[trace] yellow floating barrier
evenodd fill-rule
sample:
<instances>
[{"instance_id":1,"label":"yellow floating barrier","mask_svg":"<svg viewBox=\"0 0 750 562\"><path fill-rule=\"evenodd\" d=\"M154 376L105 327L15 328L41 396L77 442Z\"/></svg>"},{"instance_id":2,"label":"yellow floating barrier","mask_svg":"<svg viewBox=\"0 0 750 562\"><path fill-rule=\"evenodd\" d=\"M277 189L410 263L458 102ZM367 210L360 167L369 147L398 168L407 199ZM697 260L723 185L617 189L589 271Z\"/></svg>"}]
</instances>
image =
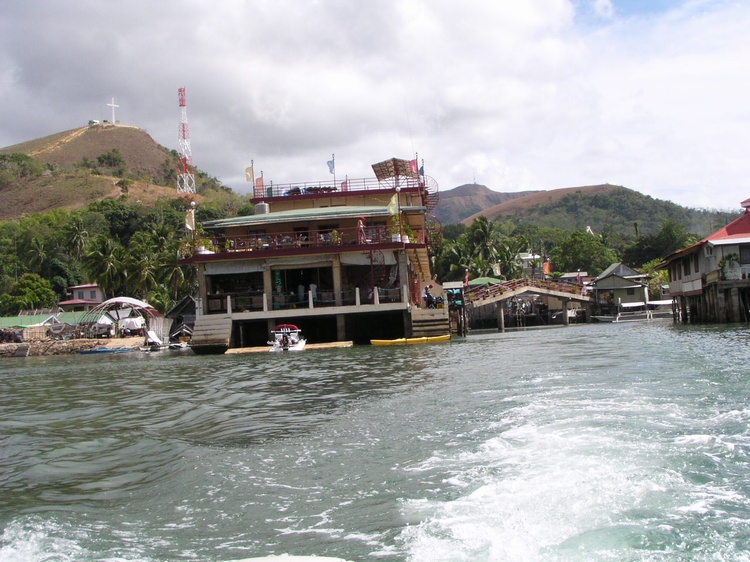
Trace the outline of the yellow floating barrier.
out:
<instances>
[{"instance_id":1,"label":"yellow floating barrier","mask_svg":"<svg viewBox=\"0 0 750 562\"><path fill-rule=\"evenodd\" d=\"M450 341L451 337L448 333L447 335L409 338L400 338L388 340L376 339L371 339L370 342L373 345L377 345L381 346L388 345L405 345L414 344L433 343Z\"/></svg>"}]
</instances>

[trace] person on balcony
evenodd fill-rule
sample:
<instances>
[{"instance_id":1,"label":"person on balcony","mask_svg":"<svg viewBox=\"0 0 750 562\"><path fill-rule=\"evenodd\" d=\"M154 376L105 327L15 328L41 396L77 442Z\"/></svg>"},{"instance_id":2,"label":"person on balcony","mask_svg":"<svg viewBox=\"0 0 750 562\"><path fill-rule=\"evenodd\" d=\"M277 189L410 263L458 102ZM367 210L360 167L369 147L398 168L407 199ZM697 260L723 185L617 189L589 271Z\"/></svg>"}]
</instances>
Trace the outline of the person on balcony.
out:
<instances>
[{"instance_id":1,"label":"person on balcony","mask_svg":"<svg viewBox=\"0 0 750 562\"><path fill-rule=\"evenodd\" d=\"M358 244L366 244L365 221L364 217L362 217L358 220L357 229L357 234Z\"/></svg>"}]
</instances>

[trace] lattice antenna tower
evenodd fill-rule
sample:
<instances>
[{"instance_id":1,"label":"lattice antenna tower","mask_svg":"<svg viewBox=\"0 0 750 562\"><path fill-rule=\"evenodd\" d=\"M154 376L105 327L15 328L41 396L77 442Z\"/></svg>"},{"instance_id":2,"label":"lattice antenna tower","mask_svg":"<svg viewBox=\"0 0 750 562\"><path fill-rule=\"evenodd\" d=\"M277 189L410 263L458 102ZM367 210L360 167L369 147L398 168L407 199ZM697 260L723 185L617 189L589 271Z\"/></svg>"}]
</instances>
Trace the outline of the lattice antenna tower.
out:
<instances>
[{"instance_id":1,"label":"lattice antenna tower","mask_svg":"<svg viewBox=\"0 0 750 562\"><path fill-rule=\"evenodd\" d=\"M187 116L186 98L185 87L178 88L179 105L181 110L181 119L179 127L178 138L181 155L181 171L177 177L177 191L181 193L195 193L195 178L191 170L193 164L190 145L190 140Z\"/></svg>"}]
</instances>

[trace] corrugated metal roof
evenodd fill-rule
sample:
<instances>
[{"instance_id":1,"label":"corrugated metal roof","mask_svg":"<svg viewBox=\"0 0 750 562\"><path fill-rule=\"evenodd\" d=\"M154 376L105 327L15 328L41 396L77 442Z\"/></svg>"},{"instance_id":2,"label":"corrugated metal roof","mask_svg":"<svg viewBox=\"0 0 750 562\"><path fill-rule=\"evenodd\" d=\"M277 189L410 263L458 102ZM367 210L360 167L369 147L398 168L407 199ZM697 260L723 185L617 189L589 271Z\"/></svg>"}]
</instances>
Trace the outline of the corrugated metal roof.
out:
<instances>
[{"instance_id":1,"label":"corrugated metal roof","mask_svg":"<svg viewBox=\"0 0 750 562\"><path fill-rule=\"evenodd\" d=\"M24 316L14 316L0 317L0 329L17 328L24 328L45 323L55 323L49 319L55 318L58 322L72 324L77 324L86 312L62 312L55 314L48 314Z\"/></svg>"},{"instance_id":2,"label":"corrugated metal roof","mask_svg":"<svg viewBox=\"0 0 750 562\"><path fill-rule=\"evenodd\" d=\"M392 216L387 207L381 206L356 206L349 205L343 206L299 209L267 213L202 222L203 227L207 229L213 229L243 226L255 227L269 224L286 223L298 221L313 220L356 219L360 217L368 218L385 217ZM402 206L401 211L406 214L416 212L425 212L425 206Z\"/></svg>"}]
</instances>

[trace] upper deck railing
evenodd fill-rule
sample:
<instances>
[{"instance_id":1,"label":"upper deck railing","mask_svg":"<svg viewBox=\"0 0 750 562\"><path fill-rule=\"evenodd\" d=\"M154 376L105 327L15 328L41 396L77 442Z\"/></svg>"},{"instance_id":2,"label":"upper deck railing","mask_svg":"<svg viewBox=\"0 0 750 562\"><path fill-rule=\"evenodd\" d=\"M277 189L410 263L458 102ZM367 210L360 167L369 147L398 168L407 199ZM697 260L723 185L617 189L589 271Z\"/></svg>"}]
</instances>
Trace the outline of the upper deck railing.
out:
<instances>
[{"instance_id":1,"label":"upper deck railing","mask_svg":"<svg viewBox=\"0 0 750 562\"><path fill-rule=\"evenodd\" d=\"M258 178L253 193L253 199L266 199L278 197L330 194L345 194L350 192L384 190L407 189L424 187L423 178L403 177L393 177L386 180L380 181L375 178L368 178L336 180L332 179L313 182L298 182L279 184L274 184L271 180L268 184L262 183L262 178Z\"/></svg>"}]
</instances>

